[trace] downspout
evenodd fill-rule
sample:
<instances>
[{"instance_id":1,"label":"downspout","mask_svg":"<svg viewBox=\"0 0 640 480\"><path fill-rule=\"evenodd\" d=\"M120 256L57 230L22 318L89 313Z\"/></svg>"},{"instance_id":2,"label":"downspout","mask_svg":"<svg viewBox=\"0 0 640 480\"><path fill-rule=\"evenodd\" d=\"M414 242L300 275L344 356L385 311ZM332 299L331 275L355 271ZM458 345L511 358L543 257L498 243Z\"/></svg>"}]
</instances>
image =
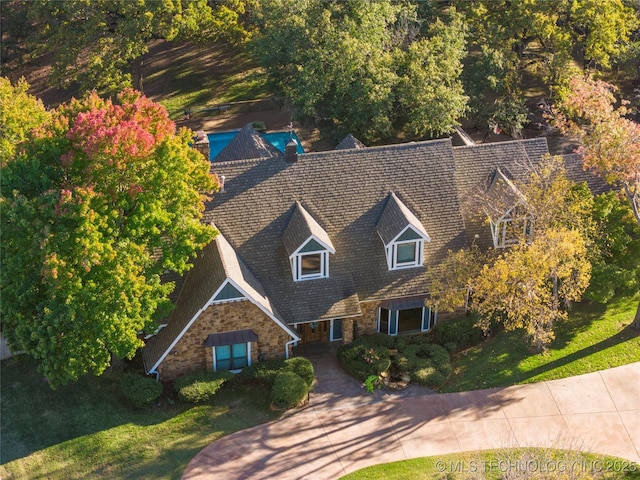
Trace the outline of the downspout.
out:
<instances>
[{"instance_id":1,"label":"downspout","mask_svg":"<svg viewBox=\"0 0 640 480\"><path fill-rule=\"evenodd\" d=\"M296 343L300 340L298 339L294 339L285 343L285 358L288 359L289 357L289 345Z\"/></svg>"},{"instance_id":2,"label":"downspout","mask_svg":"<svg viewBox=\"0 0 640 480\"><path fill-rule=\"evenodd\" d=\"M159 380L160 373L156 370L153 370L149 372L148 371L147 375L155 375L156 377L156 381L160 381Z\"/></svg>"}]
</instances>

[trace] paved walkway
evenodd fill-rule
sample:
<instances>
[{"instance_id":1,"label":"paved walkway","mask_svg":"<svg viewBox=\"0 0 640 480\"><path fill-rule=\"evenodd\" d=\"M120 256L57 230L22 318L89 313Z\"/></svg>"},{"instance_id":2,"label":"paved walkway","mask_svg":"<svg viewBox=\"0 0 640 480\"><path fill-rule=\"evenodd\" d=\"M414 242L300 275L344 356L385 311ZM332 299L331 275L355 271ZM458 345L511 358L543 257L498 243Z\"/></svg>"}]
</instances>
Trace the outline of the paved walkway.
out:
<instances>
[{"instance_id":1,"label":"paved walkway","mask_svg":"<svg viewBox=\"0 0 640 480\"><path fill-rule=\"evenodd\" d=\"M512 387L447 394L435 394L412 386L400 395L381 393L372 396L362 391L359 383L332 367L333 356L320 361L316 360L318 383L307 407L275 421L226 436L203 449L189 464L182 479L195 479L335 479L345 474L370 465L418 457L495 448L535 446L564 448L602 453L640 462L640 363L565 379Z\"/></svg>"}]
</instances>

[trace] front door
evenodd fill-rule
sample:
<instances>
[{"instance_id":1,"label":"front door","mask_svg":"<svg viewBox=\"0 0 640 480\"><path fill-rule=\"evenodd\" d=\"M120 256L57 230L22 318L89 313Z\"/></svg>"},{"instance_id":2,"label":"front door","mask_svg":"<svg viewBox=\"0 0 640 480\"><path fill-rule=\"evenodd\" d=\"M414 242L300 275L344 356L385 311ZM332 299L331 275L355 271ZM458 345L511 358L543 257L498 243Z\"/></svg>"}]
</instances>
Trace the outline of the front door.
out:
<instances>
[{"instance_id":1,"label":"front door","mask_svg":"<svg viewBox=\"0 0 640 480\"><path fill-rule=\"evenodd\" d=\"M314 342L318 342L322 341L323 337L322 332L323 322L313 322L309 323L302 324L302 340L305 344Z\"/></svg>"}]
</instances>

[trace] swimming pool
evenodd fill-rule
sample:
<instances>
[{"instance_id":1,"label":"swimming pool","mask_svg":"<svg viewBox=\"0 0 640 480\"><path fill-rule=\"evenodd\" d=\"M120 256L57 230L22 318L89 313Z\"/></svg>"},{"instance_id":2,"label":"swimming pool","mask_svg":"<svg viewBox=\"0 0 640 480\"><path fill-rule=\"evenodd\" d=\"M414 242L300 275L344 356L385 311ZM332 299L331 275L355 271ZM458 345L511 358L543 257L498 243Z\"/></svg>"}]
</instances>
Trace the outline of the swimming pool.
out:
<instances>
[{"instance_id":1,"label":"swimming pool","mask_svg":"<svg viewBox=\"0 0 640 480\"><path fill-rule=\"evenodd\" d=\"M209 154L211 162L237 134L239 130L215 133L209 133L208 135L210 155ZM290 137L290 131L283 131L281 132L272 132L261 134L265 139L282 152L284 152L286 144ZM303 148L295 132L293 132L293 138L298 142L297 152L301 154L305 153Z\"/></svg>"}]
</instances>

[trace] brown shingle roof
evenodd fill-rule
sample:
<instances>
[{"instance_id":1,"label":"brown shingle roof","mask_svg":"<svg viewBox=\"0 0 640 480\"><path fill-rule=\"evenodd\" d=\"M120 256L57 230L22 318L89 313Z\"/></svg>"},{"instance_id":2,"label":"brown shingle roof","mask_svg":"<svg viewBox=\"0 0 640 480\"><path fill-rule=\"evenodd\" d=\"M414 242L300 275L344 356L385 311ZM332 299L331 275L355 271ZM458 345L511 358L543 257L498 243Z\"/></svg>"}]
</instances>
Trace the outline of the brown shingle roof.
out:
<instances>
[{"instance_id":1,"label":"brown shingle roof","mask_svg":"<svg viewBox=\"0 0 640 480\"><path fill-rule=\"evenodd\" d=\"M404 204L392 191L388 197L387 202L379 219L376 225L376 230L385 245L387 245L391 242L409 225L413 227L416 231L421 233L428 239L430 238L424 227L420 221Z\"/></svg>"},{"instance_id":2,"label":"brown shingle roof","mask_svg":"<svg viewBox=\"0 0 640 480\"><path fill-rule=\"evenodd\" d=\"M350 133L335 147L335 150L351 149L355 149L366 148L366 146L360 141Z\"/></svg>"},{"instance_id":3,"label":"brown shingle roof","mask_svg":"<svg viewBox=\"0 0 640 480\"><path fill-rule=\"evenodd\" d=\"M291 255L312 235L318 239L333 250L335 249L327 233L309 213L304 208L299 202L296 202L291 217L283 234L282 240L289 256Z\"/></svg>"},{"instance_id":4,"label":"brown shingle roof","mask_svg":"<svg viewBox=\"0 0 640 480\"><path fill-rule=\"evenodd\" d=\"M206 206L205 221L215 220L239 255L246 261L288 323L294 323L309 315L307 306L325 298L321 313L332 309L331 301L340 302L327 296L326 284L335 279L351 277L355 292L361 300L385 298L420 294L429 291L424 267L393 271L388 271L384 248L375 229L391 191L397 195L429 234L433 241L424 248L425 268L442 260L448 249L456 249L467 245L454 180L454 163L450 139L435 141L306 154L300 156L296 163L286 163L281 157L264 160L238 161L212 164L212 171L226 177L225 192L219 194ZM330 279L293 282L288 256L282 238L291 214L291 206L298 200L324 229L334 245L336 253L329 260Z\"/></svg>"},{"instance_id":5,"label":"brown shingle roof","mask_svg":"<svg viewBox=\"0 0 640 480\"><path fill-rule=\"evenodd\" d=\"M251 124L246 124L238 133L223 149L213 160L215 162L222 162L234 160L277 157L283 154L266 140L253 128Z\"/></svg>"}]
</instances>

